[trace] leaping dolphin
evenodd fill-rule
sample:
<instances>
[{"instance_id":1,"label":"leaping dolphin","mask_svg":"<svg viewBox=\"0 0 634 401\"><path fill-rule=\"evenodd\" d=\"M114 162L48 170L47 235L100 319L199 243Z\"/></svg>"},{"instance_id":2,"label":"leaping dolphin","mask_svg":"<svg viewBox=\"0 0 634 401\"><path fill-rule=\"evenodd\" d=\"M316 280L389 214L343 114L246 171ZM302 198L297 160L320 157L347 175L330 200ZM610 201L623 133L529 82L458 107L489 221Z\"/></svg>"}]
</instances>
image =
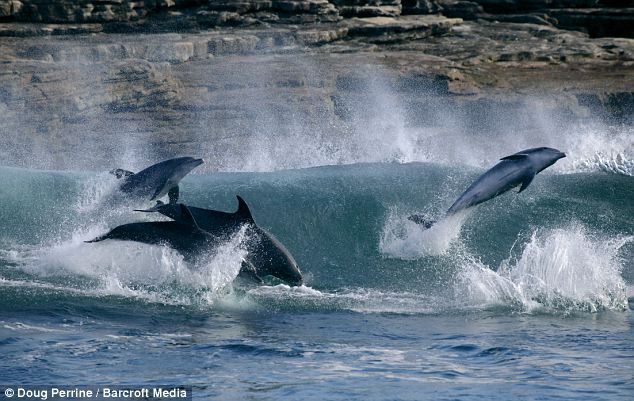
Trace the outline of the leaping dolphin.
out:
<instances>
[{"instance_id":1,"label":"leaping dolphin","mask_svg":"<svg viewBox=\"0 0 634 401\"><path fill-rule=\"evenodd\" d=\"M180 157L163 161L148 167L137 173L121 169L115 169L109 172L114 175L119 179L123 178L123 182L119 186L118 190L126 196L141 199L156 200L168 194L170 203L176 203L179 196L179 182L192 170L204 162L202 159L198 159L191 157Z\"/></svg>"},{"instance_id":2,"label":"leaping dolphin","mask_svg":"<svg viewBox=\"0 0 634 401\"><path fill-rule=\"evenodd\" d=\"M539 147L524 150L502 158L500 162L482 175L460 196L446 212L447 217L460 211L482 203L506 192L513 188L521 185L518 193L523 192L530 184L536 175L562 158L566 157L565 153L553 148ZM429 228L436 222L427 220L421 215L415 215L408 216L408 219Z\"/></svg>"},{"instance_id":3,"label":"leaping dolphin","mask_svg":"<svg viewBox=\"0 0 634 401\"><path fill-rule=\"evenodd\" d=\"M241 197L237 195L238 207L236 212L232 213L193 207L188 207L184 209L182 204L164 204L159 202L152 208L145 210L136 210L146 212L158 212L178 222L190 219L183 211L189 211L201 229L218 238L226 237L233 234L241 227L247 223L248 227L247 234L249 238L246 244L248 253L241 269L240 275L258 282L262 282L261 278L269 275L282 280L292 285L302 285L303 278L295 259L285 246L270 233L257 225L246 203Z\"/></svg>"}]
</instances>

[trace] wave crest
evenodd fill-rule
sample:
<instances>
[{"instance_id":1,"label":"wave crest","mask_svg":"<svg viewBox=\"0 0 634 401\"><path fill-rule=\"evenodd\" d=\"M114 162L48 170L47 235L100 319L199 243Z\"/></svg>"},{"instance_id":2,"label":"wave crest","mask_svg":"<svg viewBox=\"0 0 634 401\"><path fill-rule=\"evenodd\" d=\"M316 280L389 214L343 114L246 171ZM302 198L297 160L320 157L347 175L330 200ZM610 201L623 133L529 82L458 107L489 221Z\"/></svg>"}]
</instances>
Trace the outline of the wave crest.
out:
<instances>
[{"instance_id":1,"label":"wave crest","mask_svg":"<svg viewBox=\"0 0 634 401\"><path fill-rule=\"evenodd\" d=\"M179 253L165 246L155 246L123 241L108 241L98 245L85 244L78 238L49 247L20 250L4 255L23 272L32 276L31 282L36 285L35 281L53 285L59 289L80 290L87 295L113 295L139 298L154 302L189 305L201 303L210 305L232 290L230 285L238 274L243 260L247 253L244 243L248 239L245 226L225 242L200 256L194 263L186 262Z\"/></svg>"},{"instance_id":2,"label":"wave crest","mask_svg":"<svg viewBox=\"0 0 634 401\"><path fill-rule=\"evenodd\" d=\"M600 171L629 176L634 176L634 129L630 127L609 128L605 127L601 128L593 126L583 126L578 128L577 134L566 136L565 150L568 155L567 162L561 164L561 170L565 172L587 172Z\"/></svg>"}]
</instances>

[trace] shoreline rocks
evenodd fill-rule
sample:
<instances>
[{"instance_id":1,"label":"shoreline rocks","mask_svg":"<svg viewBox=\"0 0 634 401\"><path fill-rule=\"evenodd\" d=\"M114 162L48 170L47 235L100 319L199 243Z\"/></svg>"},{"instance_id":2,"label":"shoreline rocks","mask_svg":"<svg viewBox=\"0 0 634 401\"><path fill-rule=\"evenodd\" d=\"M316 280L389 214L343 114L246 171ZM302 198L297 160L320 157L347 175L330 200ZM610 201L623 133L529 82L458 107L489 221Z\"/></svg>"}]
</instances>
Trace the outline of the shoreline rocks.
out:
<instances>
[{"instance_id":1,"label":"shoreline rocks","mask_svg":"<svg viewBox=\"0 0 634 401\"><path fill-rule=\"evenodd\" d=\"M241 26L292 24L333 23L353 18L392 17L439 14L451 18L551 25L559 28L583 31L594 37L613 36L634 38L634 0L543 0L532 1L512 0L220 0L147 0L142 2L126 0L0 0L0 23L89 24L100 24L105 32L179 32ZM93 26L64 30L60 26L50 34L63 32L81 34L99 29ZM48 31L31 27L32 34L43 34ZM24 29L22 34L27 34L30 30Z\"/></svg>"},{"instance_id":2,"label":"shoreline rocks","mask_svg":"<svg viewBox=\"0 0 634 401\"><path fill-rule=\"evenodd\" d=\"M605 37L580 31L582 24L573 18L610 18L629 14L628 8L617 14L574 8L601 5L591 1L542 1L525 10L512 7L512 2L447 0L321 0L161 1L132 3L125 0L74 2L72 7L61 1L51 9L40 7L51 2L0 1L0 82L0 155L1 163L47 167L110 165L122 149L136 143L147 144L148 151L166 155L178 149L216 153L233 148L232 137L242 143L264 135L314 135L324 139L347 135L379 115L393 115L410 129L429 129L453 113L482 131L495 128L498 113L521 113L525 99L538 99L542 112L569 121L591 117L618 123L634 123L634 39ZM49 14L65 23L15 22L19 19L46 19ZM100 143L99 158L85 148ZM111 22L77 23L98 18ZM576 29L560 29L562 22ZM14 144L20 143L24 149L16 152ZM619 25L602 22L606 29Z\"/></svg>"}]
</instances>

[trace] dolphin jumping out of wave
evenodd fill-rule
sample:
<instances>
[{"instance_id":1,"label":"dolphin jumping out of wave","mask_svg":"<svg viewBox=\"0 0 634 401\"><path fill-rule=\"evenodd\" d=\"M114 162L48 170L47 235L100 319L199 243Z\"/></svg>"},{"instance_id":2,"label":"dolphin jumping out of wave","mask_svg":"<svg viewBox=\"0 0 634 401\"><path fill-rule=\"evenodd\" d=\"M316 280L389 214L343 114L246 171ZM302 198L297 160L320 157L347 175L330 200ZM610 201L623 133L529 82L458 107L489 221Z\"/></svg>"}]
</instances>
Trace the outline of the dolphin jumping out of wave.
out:
<instances>
[{"instance_id":1,"label":"dolphin jumping out of wave","mask_svg":"<svg viewBox=\"0 0 634 401\"><path fill-rule=\"evenodd\" d=\"M168 194L170 203L176 203L179 196L179 182L191 171L196 167L202 164L204 160L191 157L180 157L163 161L148 167L137 173L121 169L116 169L109 171L119 179L123 178L123 182L119 186L119 191L125 195L134 198L156 200Z\"/></svg>"},{"instance_id":2,"label":"dolphin jumping out of wave","mask_svg":"<svg viewBox=\"0 0 634 401\"><path fill-rule=\"evenodd\" d=\"M530 184L536 175L562 158L566 157L565 153L553 148L539 147L524 150L502 158L500 162L482 175L460 196L446 212L447 217L460 211L482 203L506 192L513 188L521 185L518 193L523 192ZM431 227L436 222L425 219L422 215L410 215L408 219L427 228Z\"/></svg>"},{"instance_id":3,"label":"dolphin jumping out of wave","mask_svg":"<svg viewBox=\"0 0 634 401\"><path fill-rule=\"evenodd\" d=\"M258 282L262 282L261 277L272 276L282 280L292 285L301 285L303 281L301 272L294 258L284 245L271 234L256 224L247 204L241 197L237 195L238 203L238 208L236 212L232 213L193 207L185 207L181 204L164 204L160 201L152 208L145 210L136 210L146 212L158 212L178 222L187 221L189 217L184 211L190 212L200 228L217 238L227 237L238 231L243 225L247 224L249 240L246 245L248 253L244 261L240 274L244 278L248 278Z\"/></svg>"}]
</instances>

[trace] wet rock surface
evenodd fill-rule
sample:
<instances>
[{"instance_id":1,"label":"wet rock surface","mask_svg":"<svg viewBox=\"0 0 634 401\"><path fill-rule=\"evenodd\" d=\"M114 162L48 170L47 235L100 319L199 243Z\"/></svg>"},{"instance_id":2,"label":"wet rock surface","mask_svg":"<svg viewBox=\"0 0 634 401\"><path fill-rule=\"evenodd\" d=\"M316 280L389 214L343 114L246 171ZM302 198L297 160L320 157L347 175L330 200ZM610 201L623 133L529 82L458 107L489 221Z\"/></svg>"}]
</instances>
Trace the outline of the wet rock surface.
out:
<instances>
[{"instance_id":1,"label":"wet rock surface","mask_svg":"<svg viewBox=\"0 0 634 401\"><path fill-rule=\"evenodd\" d=\"M44 167L109 165L129 142L147 143L148 151L169 154L221 153L241 142L235 139L264 135L346 135L355 124L377 113L376 104L368 104L368 97L389 92L398 96L404 122L413 127L433 126L439 108L480 121L486 130L487 119L481 116L495 110L519 110L527 97L543 99L542 108L574 119L593 115L616 121L631 121L634 109L634 41L631 30L632 5L569 0L532 2L481 0L339 0L275 1L271 0L213 1L113 1L59 2L0 0L0 109L4 117L0 124L0 157L3 163ZM100 161L81 154L90 141L105 143ZM13 151L12 143L25 143L23 153ZM33 161L28 154L47 154L47 159Z\"/></svg>"}]
</instances>

